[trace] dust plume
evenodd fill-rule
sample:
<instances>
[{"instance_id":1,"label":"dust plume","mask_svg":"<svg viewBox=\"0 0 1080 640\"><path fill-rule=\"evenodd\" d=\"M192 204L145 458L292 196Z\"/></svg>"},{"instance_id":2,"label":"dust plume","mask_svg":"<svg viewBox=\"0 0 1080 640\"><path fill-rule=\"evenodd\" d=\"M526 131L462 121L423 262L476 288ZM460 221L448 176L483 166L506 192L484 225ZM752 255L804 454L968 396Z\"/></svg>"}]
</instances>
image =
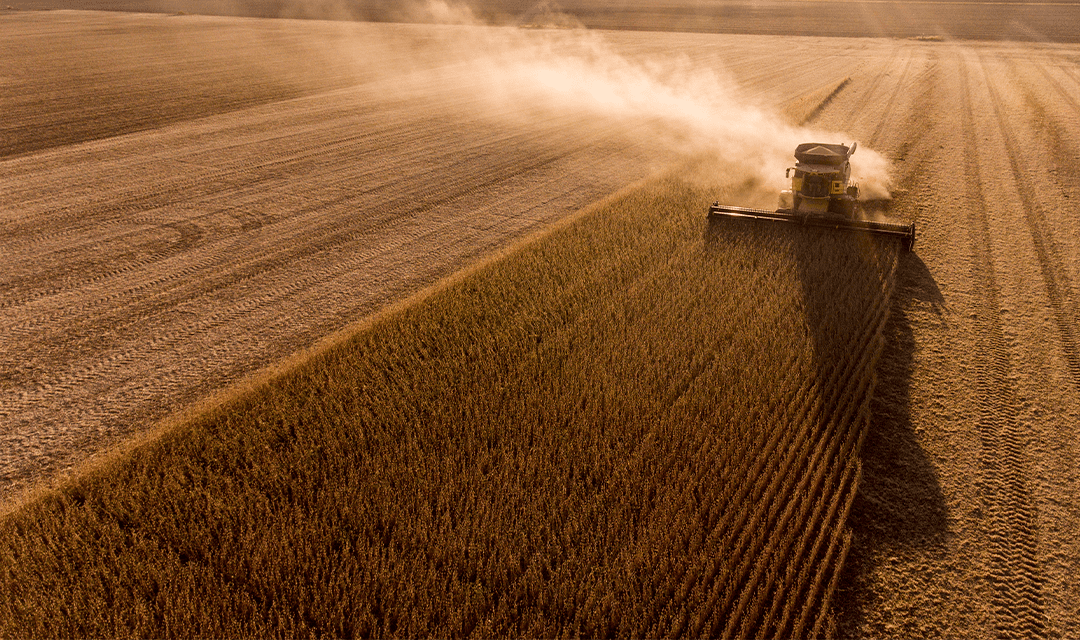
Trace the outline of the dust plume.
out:
<instances>
[{"instance_id":1,"label":"dust plume","mask_svg":"<svg viewBox=\"0 0 1080 640\"><path fill-rule=\"evenodd\" d=\"M723 169L725 181L753 182L772 195L786 186L785 169L794 163L793 152L796 144L811 141L852 143L851 136L791 125L779 114L749 100L722 68L707 68L692 62L686 54L648 57L623 55L599 33L572 27L573 19L559 19L557 5L548 0L525 14L527 24L534 27L537 15L560 29L528 29L485 25L467 5L439 0L414 4L412 12L428 21L458 25L442 34L446 65L414 76L412 81L449 88L456 85L468 91L493 112L509 117L549 117L554 114L585 115L595 120L596 126L613 127L642 144L658 146L678 156L715 156ZM872 198L888 197L888 161L879 154L861 145L852 159L853 178Z\"/></svg>"}]
</instances>

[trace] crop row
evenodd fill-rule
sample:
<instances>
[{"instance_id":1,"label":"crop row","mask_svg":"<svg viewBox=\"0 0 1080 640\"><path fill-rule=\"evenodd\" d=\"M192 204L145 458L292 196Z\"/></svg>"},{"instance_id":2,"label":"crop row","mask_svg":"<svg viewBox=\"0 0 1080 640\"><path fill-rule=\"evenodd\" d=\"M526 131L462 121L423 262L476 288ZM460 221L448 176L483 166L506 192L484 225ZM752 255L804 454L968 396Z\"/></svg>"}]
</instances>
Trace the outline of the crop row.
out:
<instances>
[{"instance_id":1,"label":"crop row","mask_svg":"<svg viewBox=\"0 0 1080 640\"><path fill-rule=\"evenodd\" d=\"M820 633L848 542L845 521L859 476L857 452L869 422L869 404L896 259L894 248L861 237L770 225L722 225L703 232L703 204L718 193L670 176L645 184L598 205L563 227L371 324L272 381L250 390L3 518L0 529L0 632L75 635L497 635L802 636Z\"/></svg>"}]
</instances>

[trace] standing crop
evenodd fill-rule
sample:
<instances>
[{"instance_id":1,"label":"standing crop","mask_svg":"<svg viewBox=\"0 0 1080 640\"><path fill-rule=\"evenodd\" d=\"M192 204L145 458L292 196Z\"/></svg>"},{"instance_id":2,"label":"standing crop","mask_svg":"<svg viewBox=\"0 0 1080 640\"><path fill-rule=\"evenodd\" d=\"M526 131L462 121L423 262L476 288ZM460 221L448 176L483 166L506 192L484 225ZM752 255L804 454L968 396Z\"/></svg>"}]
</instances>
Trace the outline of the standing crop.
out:
<instances>
[{"instance_id":1,"label":"standing crop","mask_svg":"<svg viewBox=\"0 0 1080 640\"><path fill-rule=\"evenodd\" d=\"M447 636L804 636L820 632L849 539L844 523L859 479L858 451L869 421L869 405L896 260L895 249L861 237L781 226L727 223L703 233L703 207L711 195L675 177L650 182L609 200L554 232L363 329L273 381L249 391L0 521L0 635L236 635L295 634Z\"/></svg>"}]
</instances>

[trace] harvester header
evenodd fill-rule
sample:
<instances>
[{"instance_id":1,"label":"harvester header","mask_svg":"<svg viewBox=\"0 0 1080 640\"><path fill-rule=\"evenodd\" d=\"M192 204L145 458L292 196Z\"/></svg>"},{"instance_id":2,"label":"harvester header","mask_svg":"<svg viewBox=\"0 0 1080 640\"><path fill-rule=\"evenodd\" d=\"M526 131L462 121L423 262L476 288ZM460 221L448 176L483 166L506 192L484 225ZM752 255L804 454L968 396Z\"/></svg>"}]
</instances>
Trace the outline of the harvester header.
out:
<instances>
[{"instance_id":1,"label":"harvester header","mask_svg":"<svg viewBox=\"0 0 1080 640\"><path fill-rule=\"evenodd\" d=\"M865 220L860 202L858 185L850 183L850 159L858 144L802 143L795 148L796 165L787 170L787 177L791 179L791 189L782 191L778 209L773 211L715 204L709 208L708 218L712 220L724 217L737 217L786 222L810 226L859 231L898 238L905 251L911 251L915 240L915 224Z\"/></svg>"}]
</instances>

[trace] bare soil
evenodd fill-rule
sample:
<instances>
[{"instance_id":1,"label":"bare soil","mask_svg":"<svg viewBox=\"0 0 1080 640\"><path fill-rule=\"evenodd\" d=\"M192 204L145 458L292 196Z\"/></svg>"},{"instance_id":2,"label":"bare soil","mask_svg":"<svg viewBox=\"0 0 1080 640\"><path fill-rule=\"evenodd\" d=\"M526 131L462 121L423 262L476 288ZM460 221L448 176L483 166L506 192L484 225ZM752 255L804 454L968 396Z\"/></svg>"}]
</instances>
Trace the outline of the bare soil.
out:
<instances>
[{"instance_id":1,"label":"bare soil","mask_svg":"<svg viewBox=\"0 0 1080 640\"><path fill-rule=\"evenodd\" d=\"M378 74L351 80L329 67L325 81L302 74L290 85L278 79L233 106L172 113L171 100L191 100L182 71L171 88L128 94L124 76L97 75L90 87L140 100L123 135L59 132L54 142L28 142L0 162L0 393L0 490L6 497L149 425L182 406L541 227L663 164L672 152L628 136L626 123L574 116L522 117L483 109L466 81L453 87L389 81ZM1077 418L1080 413L1080 219L1080 50L1077 45L609 32L604 38L630 57L677 51L697 65L723 68L739 81L747 99L780 107L848 81L813 124L842 131L893 160L894 198L886 213L918 224L916 251L904 258L863 461L862 485L850 521L855 537L834 609L837 635L852 637L1080 636L1080 517ZM22 61L28 75L53 43L74 33L125 31L168 20L202 20L208 30L259 32L260 21L51 12L0 17L0 40L37 34L36 44L1 54ZM417 37L425 27L352 25L374 38ZM14 92L0 91L8 117L48 129L32 105L10 110ZM126 57L124 38L72 66L83 70L104 56ZM236 72L225 56L197 61L210 77ZM30 82L3 67L3 83ZM44 85L62 92L63 76Z\"/></svg>"}]
</instances>

